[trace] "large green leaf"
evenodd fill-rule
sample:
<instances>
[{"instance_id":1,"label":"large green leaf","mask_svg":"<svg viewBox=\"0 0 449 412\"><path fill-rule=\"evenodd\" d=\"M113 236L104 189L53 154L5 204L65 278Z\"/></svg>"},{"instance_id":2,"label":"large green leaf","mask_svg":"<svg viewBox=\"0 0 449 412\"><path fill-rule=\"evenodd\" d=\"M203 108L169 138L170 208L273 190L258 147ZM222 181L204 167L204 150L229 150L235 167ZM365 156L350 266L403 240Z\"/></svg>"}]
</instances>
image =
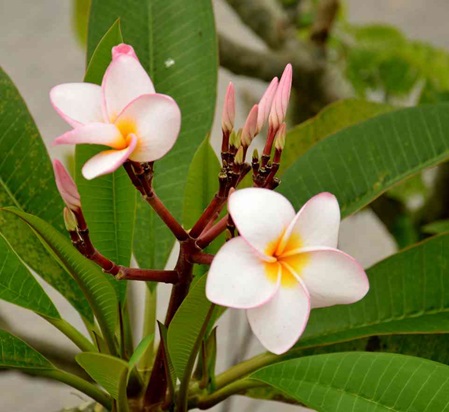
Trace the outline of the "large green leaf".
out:
<instances>
[{"instance_id":1,"label":"large green leaf","mask_svg":"<svg viewBox=\"0 0 449 412\"><path fill-rule=\"evenodd\" d=\"M405 109L382 115L338 132L316 145L296 161L283 175L283 183L280 187L280 192L287 196L297 208L303 204L312 196L323 191L328 191L337 196L344 217L362 208L397 183L412 176L426 167L433 166L449 158L449 141L446 134L449 129L449 104L439 104Z\"/></svg>"},{"instance_id":2,"label":"large green leaf","mask_svg":"<svg viewBox=\"0 0 449 412\"><path fill-rule=\"evenodd\" d=\"M30 226L36 233L46 248L48 248L58 260L63 268L75 279L89 302L107 341L109 350L114 353L115 351L115 342L114 335L118 320L118 303L115 291L113 287L99 267L94 263L83 256L72 246L69 240L46 222L35 216L25 213L14 208L6 208L5 212L12 213L18 216Z\"/></svg>"},{"instance_id":3,"label":"large green leaf","mask_svg":"<svg viewBox=\"0 0 449 412\"><path fill-rule=\"evenodd\" d=\"M100 252L119 265L130 266L136 208L136 191L130 182L127 173L121 168L115 172L89 181L84 178L81 173L81 168L86 161L105 148L101 146L91 145L77 145L76 150L76 179L82 202L83 212L88 223L90 236L93 243ZM111 51L113 46L122 43L122 39L119 21L116 21L101 39L90 60L84 81L93 83L100 84L104 73L112 58ZM121 301L124 301L126 293L126 282L114 282Z\"/></svg>"},{"instance_id":4,"label":"large green leaf","mask_svg":"<svg viewBox=\"0 0 449 412\"><path fill-rule=\"evenodd\" d=\"M327 137L345 128L361 122L377 115L393 110L393 106L361 100L351 99L346 100L341 100L326 107L314 117L288 131L279 174L281 175L286 169L294 163L297 158L303 155L316 144Z\"/></svg>"},{"instance_id":5,"label":"large green leaf","mask_svg":"<svg viewBox=\"0 0 449 412\"><path fill-rule=\"evenodd\" d=\"M7 368L30 369L36 370L37 369L47 369L51 370L56 368L43 356L28 345L25 342L11 334L5 331L0 329L0 368Z\"/></svg>"},{"instance_id":6,"label":"large green leaf","mask_svg":"<svg viewBox=\"0 0 449 412\"><path fill-rule=\"evenodd\" d=\"M60 230L64 231L62 216L63 204L55 185L53 171L48 154L34 122L24 102L15 86L6 74L0 68L0 145L2 156L0 162L0 207L15 206L38 216L52 224ZM64 276L64 272L48 253L24 222L12 214L0 214L0 230L18 255L46 281L61 293L80 313L85 319L92 320L92 313L77 284L70 277Z\"/></svg>"},{"instance_id":7,"label":"large green leaf","mask_svg":"<svg viewBox=\"0 0 449 412\"><path fill-rule=\"evenodd\" d=\"M314 356L291 360L266 367L252 374L251 378L259 380L272 386L298 401L321 412L374 411L444 411L449 405L449 367L435 362L413 357L389 354L349 352Z\"/></svg>"},{"instance_id":8,"label":"large green leaf","mask_svg":"<svg viewBox=\"0 0 449 412\"><path fill-rule=\"evenodd\" d=\"M366 297L354 304L313 310L305 331L295 348L305 348L350 340L372 335L419 333L438 333L449 332L449 267L449 235L442 235L430 239L382 261L367 271L370 283L370 290Z\"/></svg>"},{"instance_id":9,"label":"large green leaf","mask_svg":"<svg viewBox=\"0 0 449 412\"><path fill-rule=\"evenodd\" d=\"M22 262L1 234L0 235L0 299L4 300L33 311L41 315L51 318L59 319L60 316L54 304L34 277Z\"/></svg>"},{"instance_id":10,"label":"large green leaf","mask_svg":"<svg viewBox=\"0 0 449 412\"><path fill-rule=\"evenodd\" d=\"M124 392L126 397L126 388L128 372L128 364L124 361L118 358L109 355L89 352L84 352L77 355L75 359L87 373L111 395L114 399L118 399Z\"/></svg>"},{"instance_id":11,"label":"large green leaf","mask_svg":"<svg viewBox=\"0 0 449 412\"><path fill-rule=\"evenodd\" d=\"M143 65L151 76L157 91L172 96L180 106L182 114L182 131L175 146L168 155L155 164L155 186L158 194L176 218L180 219L182 214L184 191L188 169L196 149L211 127L215 104L217 73L217 49L212 6L210 0L194 0L187 2L183 0L92 0L88 39L88 55L92 54L94 48L105 31L116 19L120 17L124 40L133 45ZM142 267L164 267L173 243L173 237L165 226L143 202L139 200L137 215L139 223L136 227L134 249L135 256Z\"/></svg>"},{"instance_id":12,"label":"large green leaf","mask_svg":"<svg viewBox=\"0 0 449 412\"><path fill-rule=\"evenodd\" d=\"M205 292L206 276L202 276L191 289L188 295L179 308L169 326L167 337L167 344L171 360L178 378L182 379L192 356L197 354L192 354L205 321L212 306L211 302L206 297Z\"/></svg>"}]
</instances>

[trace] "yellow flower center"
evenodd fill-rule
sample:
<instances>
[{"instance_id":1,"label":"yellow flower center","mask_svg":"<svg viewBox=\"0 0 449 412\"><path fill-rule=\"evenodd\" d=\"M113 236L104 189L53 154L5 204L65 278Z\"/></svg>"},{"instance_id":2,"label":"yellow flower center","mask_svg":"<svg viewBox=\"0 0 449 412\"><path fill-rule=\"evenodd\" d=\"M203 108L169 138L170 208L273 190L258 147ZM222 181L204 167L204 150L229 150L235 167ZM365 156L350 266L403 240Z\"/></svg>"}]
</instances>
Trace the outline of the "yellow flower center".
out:
<instances>
[{"instance_id":1,"label":"yellow flower center","mask_svg":"<svg viewBox=\"0 0 449 412\"><path fill-rule=\"evenodd\" d=\"M131 139L131 134L133 134L137 136L137 132L135 123L133 120L127 119L120 119L122 120L116 122L115 124L116 126L119 130L121 134L121 138L117 148L118 150L123 149L129 146Z\"/></svg>"},{"instance_id":2,"label":"yellow flower center","mask_svg":"<svg viewBox=\"0 0 449 412\"><path fill-rule=\"evenodd\" d=\"M265 250L266 254L276 259L274 262L265 262L265 271L266 275L270 281L275 282L276 283L280 272L281 278L281 286L289 288L297 285L298 281L295 277L292 272L299 276L309 260L309 256L307 252L297 252L302 246L302 241L299 235L293 233L286 241L284 238L284 232L279 238L269 244Z\"/></svg>"}]
</instances>

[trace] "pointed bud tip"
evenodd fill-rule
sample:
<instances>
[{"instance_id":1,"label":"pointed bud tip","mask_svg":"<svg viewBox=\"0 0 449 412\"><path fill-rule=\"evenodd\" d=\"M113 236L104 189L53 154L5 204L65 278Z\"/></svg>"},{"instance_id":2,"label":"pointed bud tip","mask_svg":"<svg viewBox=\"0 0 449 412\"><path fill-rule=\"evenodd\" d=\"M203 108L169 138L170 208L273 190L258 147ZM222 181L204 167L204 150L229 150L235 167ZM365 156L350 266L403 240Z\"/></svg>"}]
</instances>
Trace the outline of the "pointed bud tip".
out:
<instances>
[{"instance_id":1,"label":"pointed bud tip","mask_svg":"<svg viewBox=\"0 0 449 412\"><path fill-rule=\"evenodd\" d=\"M54 160L53 165L56 185L61 196L64 202L68 208L75 211L81 208L80 196L75 183L63 165L59 160Z\"/></svg>"},{"instance_id":2,"label":"pointed bud tip","mask_svg":"<svg viewBox=\"0 0 449 412\"><path fill-rule=\"evenodd\" d=\"M73 212L66 207L63 209L63 213L64 223L67 231L71 232L76 231L77 227L77 221L75 216Z\"/></svg>"},{"instance_id":3,"label":"pointed bud tip","mask_svg":"<svg viewBox=\"0 0 449 412\"><path fill-rule=\"evenodd\" d=\"M138 59L133 47L130 45L123 43L120 44L112 48L112 55L113 59L115 59L122 55L127 55L135 58Z\"/></svg>"},{"instance_id":4,"label":"pointed bud tip","mask_svg":"<svg viewBox=\"0 0 449 412\"><path fill-rule=\"evenodd\" d=\"M230 82L227 89L224 101L222 116L222 128L223 132L227 132L229 133L233 130L234 126L235 118L235 93L234 86L232 82Z\"/></svg>"},{"instance_id":5,"label":"pointed bud tip","mask_svg":"<svg viewBox=\"0 0 449 412\"><path fill-rule=\"evenodd\" d=\"M234 158L234 163L238 165L239 165L243 164L244 160L243 155L244 157L244 151L242 146L240 146Z\"/></svg>"}]
</instances>

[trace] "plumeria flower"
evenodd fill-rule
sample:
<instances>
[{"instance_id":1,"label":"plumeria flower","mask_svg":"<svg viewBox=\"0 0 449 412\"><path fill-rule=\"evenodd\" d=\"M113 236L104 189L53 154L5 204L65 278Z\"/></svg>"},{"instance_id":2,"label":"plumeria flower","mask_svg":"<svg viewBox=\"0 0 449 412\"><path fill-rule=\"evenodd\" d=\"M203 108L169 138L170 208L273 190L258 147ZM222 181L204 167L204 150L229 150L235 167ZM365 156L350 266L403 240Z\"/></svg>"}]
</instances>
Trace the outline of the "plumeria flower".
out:
<instances>
[{"instance_id":1,"label":"plumeria flower","mask_svg":"<svg viewBox=\"0 0 449 412\"><path fill-rule=\"evenodd\" d=\"M293 207L287 199L278 193L266 189L249 188L234 192L229 198L228 209L240 236L230 240L219 251L213 261L208 275L206 293L209 300L220 305L247 310L247 316L254 334L269 351L278 354L284 353L294 345L303 332L308 320L311 309L340 304L348 304L360 300L368 292L369 286L365 272L357 261L337 248L340 214L339 206L335 197L329 193L318 194L308 201L296 215Z\"/></svg>"},{"instance_id":2,"label":"plumeria flower","mask_svg":"<svg viewBox=\"0 0 449 412\"><path fill-rule=\"evenodd\" d=\"M112 149L103 151L87 161L82 170L84 177L90 179L115 171L128 159L139 162L155 161L163 156L172 148L180 131L181 117L179 107L171 97L156 93L150 78L140 63L132 47L124 43L111 49L113 58L105 73L101 86L88 83L68 83L54 87L50 93L50 99L57 113L74 128L56 139L54 144L96 144L108 146Z\"/></svg>"}]
</instances>

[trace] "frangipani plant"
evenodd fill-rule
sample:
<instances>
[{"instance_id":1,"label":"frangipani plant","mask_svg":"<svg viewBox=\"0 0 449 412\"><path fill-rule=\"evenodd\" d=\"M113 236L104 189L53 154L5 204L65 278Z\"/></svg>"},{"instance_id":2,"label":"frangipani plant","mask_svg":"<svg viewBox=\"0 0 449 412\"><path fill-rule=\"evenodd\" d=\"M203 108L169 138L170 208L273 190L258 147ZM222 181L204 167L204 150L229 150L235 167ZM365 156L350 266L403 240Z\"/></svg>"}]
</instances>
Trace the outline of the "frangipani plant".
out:
<instances>
[{"instance_id":1,"label":"frangipani plant","mask_svg":"<svg viewBox=\"0 0 449 412\"><path fill-rule=\"evenodd\" d=\"M305 405L321 411L372 410L444 410L449 404L446 338L449 280L449 235L436 236L392 256L365 271L356 260L337 248L340 219L361 209L398 182L449 158L449 106L442 104L399 110L374 117L377 113L390 110L361 102L344 102L326 109L321 116L289 130L285 121L292 83L296 81L290 63L268 86L259 103L251 108L240 130L236 125L235 89L230 83L223 104L220 162L208 140L214 108L217 67L217 54L211 2L204 0L192 1L187 9L182 1L121 2L96 0L91 6L87 72L83 83L60 84L50 91L50 102L73 129L56 138L55 144L76 144L75 181L59 160L50 162L36 128L11 80L2 72L0 81L4 158L1 163L0 298L35 312L65 334L80 349L75 360L91 379L64 371L11 332L0 330L0 365L64 382L91 397L97 408L117 412L207 409L236 394ZM267 351L217 374L215 360L222 352L216 323L228 306L246 310L251 329ZM144 338L138 343L134 342L126 287L129 280L148 283ZM74 306L86 326L86 335L64 319L29 269L55 287ZM173 285L165 319L154 322L157 281ZM320 131L326 116L334 116L335 134L307 139L309 127ZM253 140L266 129L266 139L261 155L251 151ZM174 241L180 245L176 263L163 270ZM338 114L343 106L355 117L346 125ZM374 118L360 122L359 106ZM130 264L133 254L139 266Z\"/></svg>"}]
</instances>

